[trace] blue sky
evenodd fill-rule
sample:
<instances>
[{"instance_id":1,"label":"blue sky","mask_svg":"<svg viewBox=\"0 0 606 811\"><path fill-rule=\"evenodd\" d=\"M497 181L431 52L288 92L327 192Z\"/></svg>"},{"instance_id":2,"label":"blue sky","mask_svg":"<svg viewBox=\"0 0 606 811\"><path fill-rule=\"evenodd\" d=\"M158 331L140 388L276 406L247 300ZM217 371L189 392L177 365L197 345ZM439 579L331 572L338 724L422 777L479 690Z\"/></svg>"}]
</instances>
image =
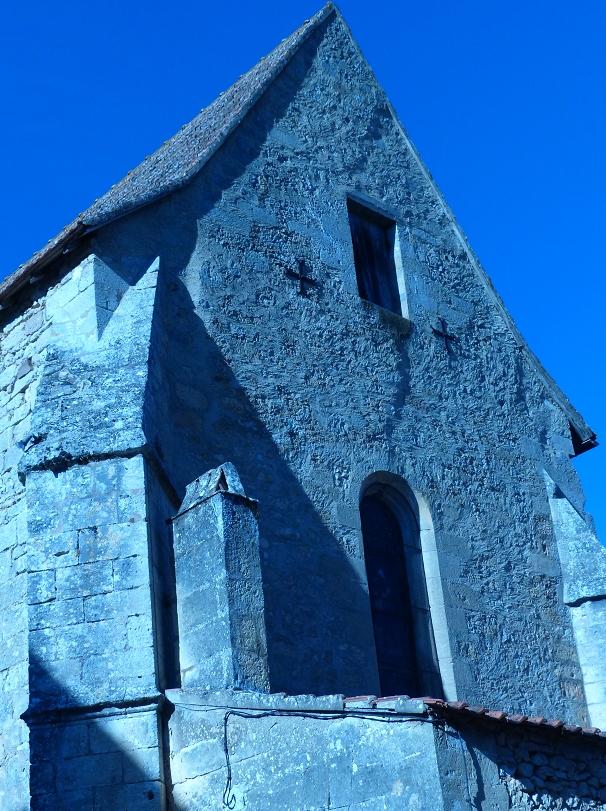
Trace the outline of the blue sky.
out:
<instances>
[{"instance_id":1,"label":"blue sky","mask_svg":"<svg viewBox=\"0 0 606 811\"><path fill-rule=\"evenodd\" d=\"M606 444L605 376L606 320L601 310L606 300L604 233L606 173L606 5L603 0L541 1L429 0L421 2L344 0L339 5L353 33L525 338L563 390ZM0 87L5 123L0 132L2 216L0 220L0 278L4 277L151 152L321 6L319 0L284 3L273 0L208 2L139 0L97 2L4 0L0 12ZM576 460L602 540L606 542L606 451L601 446Z\"/></svg>"}]
</instances>

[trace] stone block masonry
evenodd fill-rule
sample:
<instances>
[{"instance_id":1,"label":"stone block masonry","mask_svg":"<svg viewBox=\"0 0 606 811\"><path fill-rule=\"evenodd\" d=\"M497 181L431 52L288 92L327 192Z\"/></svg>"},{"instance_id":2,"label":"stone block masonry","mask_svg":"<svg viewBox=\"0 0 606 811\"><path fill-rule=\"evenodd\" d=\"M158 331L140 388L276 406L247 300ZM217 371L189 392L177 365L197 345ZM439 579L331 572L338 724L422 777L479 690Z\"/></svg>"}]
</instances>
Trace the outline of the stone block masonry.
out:
<instances>
[{"instance_id":1,"label":"stone block masonry","mask_svg":"<svg viewBox=\"0 0 606 811\"><path fill-rule=\"evenodd\" d=\"M247 499L234 465L227 463L197 479L188 488L178 515L174 518L176 591L178 610L181 672L181 686L189 688L207 689L236 688L268 692L270 687L265 630L263 590L261 574L256 502Z\"/></svg>"},{"instance_id":2,"label":"stone block masonry","mask_svg":"<svg viewBox=\"0 0 606 811\"><path fill-rule=\"evenodd\" d=\"M28 634L27 575L28 554L25 487L17 472L26 441L31 432L31 413L48 344L52 340L50 320L46 316L46 294L38 292L30 307L10 318L0 317L0 638L0 698L0 807L18 811L29 809L29 750L27 726L20 717L28 707ZM68 273L56 290L67 284L72 274Z\"/></svg>"},{"instance_id":3,"label":"stone block masonry","mask_svg":"<svg viewBox=\"0 0 606 811\"><path fill-rule=\"evenodd\" d=\"M151 558L146 503L146 474L142 455L75 465L64 471L33 471L27 477L28 522L30 537L28 589L30 705L25 717L30 730L32 811L47 811L69 807L94 811L101 808L159 809L164 807L163 749L159 715L161 703L154 642L154 595L150 583Z\"/></svg>"},{"instance_id":4,"label":"stone block masonry","mask_svg":"<svg viewBox=\"0 0 606 811\"><path fill-rule=\"evenodd\" d=\"M1 685L8 712L4 714L0 774L1 805L20 810L30 806L28 782L39 789L50 769L59 782L33 794L32 808L47 808L53 796L58 804L68 776L83 759L61 765L61 757L49 746L48 723L67 710L67 724L98 707L113 705L126 714L141 703L157 705L166 667L159 653L171 650L161 639L167 628L172 578L167 532L158 527L171 512L164 493L156 493L156 475L144 460L143 410L157 263L130 286L92 256L68 273L29 318L8 324L3 335L2 361L12 362L17 375L4 374L4 385L18 390L5 462L1 493L5 504L1 534L6 541L1 552L8 589L2 593L20 601L17 606L7 600L1 608L13 631L4 634L10 655L0 666ZM157 765L162 759L161 738L156 731L152 745ZM157 769L135 780L159 780ZM133 377L125 388L112 375ZM148 509L147 489L156 496L153 509ZM27 419L20 422L16 417L28 406ZM104 305L111 302L111 325ZM108 298L107 289L112 286L119 292ZM17 363L18 350L26 352L25 358ZM24 594L16 595L20 577Z\"/></svg>"},{"instance_id":5,"label":"stone block masonry","mask_svg":"<svg viewBox=\"0 0 606 811\"><path fill-rule=\"evenodd\" d=\"M433 811L444 808L434 741L434 728L420 701L407 715L390 710L360 709L344 711L343 696L262 696L250 693L186 691L172 690L166 694L175 708L170 720L171 769L175 807L203 811L225 807L234 809L253 808L257 811L318 811L329 808L371 811L405 809Z\"/></svg>"},{"instance_id":6,"label":"stone block masonry","mask_svg":"<svg viewBox=\"0 0 606 811\"><path fill-rule=\"evenodd\" d=\"M63 811L68 808L80 811L100 811L104 809L127 809L135 811L160 811L165 808L165 790L162 760L160 755L159 736L160 723L157 705L126 709L112 709L96 712L78 712L66 715L39 716L31 726L30 739L32 768L31 803L32 811Z\"/></svg>"},{"instance_id":7,"label":"stone block masonry","mask_svg":"<svg viewBox=\"0 0 606 811\"><path fill-rule=\"evenodd\" d=\"M129 459L116 458L85 465L76 465L63 472L42 471L30 473L27 480L28 520L30 539L28 594L30 669L30 712L111 702L131 701L152 696L157 693L152 622L152 596L149 584L150 562L146 513L144 460L140 455Z\"/></svg>"}]
</instances>

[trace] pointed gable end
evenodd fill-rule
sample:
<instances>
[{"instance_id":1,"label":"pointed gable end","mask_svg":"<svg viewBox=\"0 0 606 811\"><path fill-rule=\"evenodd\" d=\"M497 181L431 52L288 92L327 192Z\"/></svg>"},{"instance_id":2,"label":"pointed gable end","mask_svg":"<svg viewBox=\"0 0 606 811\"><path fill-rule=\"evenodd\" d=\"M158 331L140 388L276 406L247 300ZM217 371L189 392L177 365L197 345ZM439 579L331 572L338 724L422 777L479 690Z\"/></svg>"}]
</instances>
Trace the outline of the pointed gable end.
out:
<instances>
[{"instance_id":1,"label":"pointed gable end","mask_svg":"<svg viewBox=\"0 0 606 811\"><path fill-rule=\"evenodd\" d=\"M9 305L11 296L36 277L55 260L75 246L78 239L118 218L134 211L178 190L190 182L225 141L314 31L332 15L336 15L350 37L349 29L335 5L329 1L320 11L281 43L170 139L62 230L57 236L0 284L0 309ZM596 435L553 380L527 345L470 246L461 228L410 140L395 111L386 98L385 102L398 126L405 142L427 184L435 195L444 215L450 222L455 236L465 252L487 297L503 319L516 344L546 388L548 393L564 412L569 420L575 456L596 446ZM363 56L352 37L353 44L363 60Z\"/></svg>"}]
</instances>

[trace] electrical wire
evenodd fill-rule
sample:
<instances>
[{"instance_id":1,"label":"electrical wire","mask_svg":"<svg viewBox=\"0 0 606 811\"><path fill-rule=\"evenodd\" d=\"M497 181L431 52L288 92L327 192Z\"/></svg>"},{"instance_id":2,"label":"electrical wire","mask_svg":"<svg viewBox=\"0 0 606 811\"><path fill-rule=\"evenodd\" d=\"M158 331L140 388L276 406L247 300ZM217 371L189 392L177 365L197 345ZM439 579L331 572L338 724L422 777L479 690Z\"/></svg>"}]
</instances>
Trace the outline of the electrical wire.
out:
<instances>
[{"instance_id":1,"label":"electrical wire","mask_svg":"<svg viewBox=\"0 0 606 811\"><path fill-rule=\"evenodd\" d=\"M316 711L294 710L240 710L227 707L213 706L202 707L198 705L179 703L178 706L186 707L192 711L205 712L223 710L223 747L226 764L227 777L222 799L223 806L230 811L234 810L236 803L236 796L233 791L232 770L228 739L228 724L231 716L245 718L289 717L322 720L337 720L345 718L356 718L362 720L370 720L385 723L404 723L408 722L429 723L435 726L445 723L440 719L419 717L417 714L393 713L377 710L354 710L342 711L334 710Z\"/></svg>"}]
</instances>

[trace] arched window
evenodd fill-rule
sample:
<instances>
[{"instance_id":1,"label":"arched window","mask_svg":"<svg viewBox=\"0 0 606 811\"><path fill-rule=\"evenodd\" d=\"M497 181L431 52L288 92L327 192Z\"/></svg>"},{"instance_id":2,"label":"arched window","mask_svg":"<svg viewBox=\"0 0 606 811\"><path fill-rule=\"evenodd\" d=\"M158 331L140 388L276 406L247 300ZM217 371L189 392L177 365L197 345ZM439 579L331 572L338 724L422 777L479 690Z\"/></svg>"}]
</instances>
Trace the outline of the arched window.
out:
<instances>
[{"instance_id":1,"label":"arched window","mask_svg":"<svg viewBox=\"0 0 606 811\"><path fill-rule=\"evenodd\" d=\"M435 647L420 541L419 524L415 511L401 493L387 484L374 483L365 490L360 507L365 559L376 648L381 695L406 694L412 696L430 695L441 697L442 689Z\"/></svg>"}]
</instances>

